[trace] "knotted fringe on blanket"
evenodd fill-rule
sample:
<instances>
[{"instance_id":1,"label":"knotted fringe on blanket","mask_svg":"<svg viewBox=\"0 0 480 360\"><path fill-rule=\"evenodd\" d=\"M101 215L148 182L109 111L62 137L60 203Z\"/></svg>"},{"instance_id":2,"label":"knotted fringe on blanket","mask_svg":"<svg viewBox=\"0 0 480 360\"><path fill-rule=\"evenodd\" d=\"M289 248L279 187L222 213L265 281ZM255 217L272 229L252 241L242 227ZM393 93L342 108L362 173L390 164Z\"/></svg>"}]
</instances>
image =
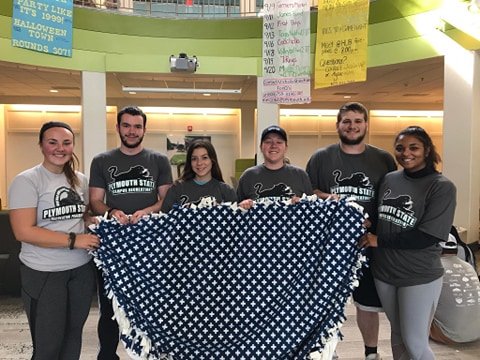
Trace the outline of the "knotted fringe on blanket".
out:
<instances>
[{"instance_id":1,"label":"knotted fringe on blanket","mask_svg":"<svg viewBox=\"0 0 480 360\"><path fill-rule=\"evenodd\" d=\"M177 208L168 213L148 216L134 225L121 225L115 220L102 220L95 231L101 237L101 247L94 253L97 265L102 269L108 293L113 302L115 315L121 329L121 338L129 354L136 359L190 359L194 360L247 359L306 359L314 349L322 350L326 342L337 334L344 319L345 304L356 284L364 258L357 246L358 239L364 234L363 215L345 201L325 201L306 198L296 205L287 205L282 203L258 204L248 211L238 210L235 205L221 205L201 208Z\"/></svg>"}]
</instances>

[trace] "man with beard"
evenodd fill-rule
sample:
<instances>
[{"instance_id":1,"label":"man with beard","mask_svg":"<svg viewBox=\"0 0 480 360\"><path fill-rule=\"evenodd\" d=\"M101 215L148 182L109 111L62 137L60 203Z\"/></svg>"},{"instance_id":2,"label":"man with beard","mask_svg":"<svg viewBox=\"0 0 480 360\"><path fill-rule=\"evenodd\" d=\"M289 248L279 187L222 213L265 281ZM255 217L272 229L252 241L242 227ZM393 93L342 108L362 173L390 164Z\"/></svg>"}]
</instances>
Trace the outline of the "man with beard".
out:
<instances>
[{"instance_id":1,"label":"man with beard","mask_svg":"<svg viewBox=\"0 0 480 360\"><path fill-rule=\"evenodd\" d=\"M331 198L337 200L344 197L354 197L359 204L363 206L365 212L368 216L369 231L375 233L377 218L377 193L380 182L386 173L397 169L394 159L388 152L365 143L365 138L368 128L368 111L361 103L351 102L343 105L339 110L337 117L336 127L340 142L317 150L309 160L306 170L310 178L315 194L323 199ZM382 306L378 297L372 275L369 267L365 266L361 269L363 274L359 287L355 289L353 296L357 311L357 324L362 335L365 347L365 359L370 360L377 360L381 358L377 352L379 325L378 311L382 311ZM371 249L367 249L367 258L371 258Z\"/></svg>"},{"instance_id":2,"label":"man with beard","mask_svg":"<svg viewBox=\"0 0 480 360\"><path fill-rule=\"evenodd\" d=\"M90 206L93 212L98 215L106 214L110 217L115 217L121 224L136 223L144 216L155 212L159 212L167 191L172 182L171 168L167 157L157 152L144 148L142 144L143 138L146 131L146 115L137 107L125 107L117 114L117 124L116 128L122 144L119 148L102 153L94 157L91 164L89 187ZM101 272L99 270L98 275L100 316L98 326L98 331L100 346L97 360L112 360L119 359L116 353L119 339L119 330L116 321L112 320L113 312L111 301L106 296Z\"/></svg>"}]
</instances>

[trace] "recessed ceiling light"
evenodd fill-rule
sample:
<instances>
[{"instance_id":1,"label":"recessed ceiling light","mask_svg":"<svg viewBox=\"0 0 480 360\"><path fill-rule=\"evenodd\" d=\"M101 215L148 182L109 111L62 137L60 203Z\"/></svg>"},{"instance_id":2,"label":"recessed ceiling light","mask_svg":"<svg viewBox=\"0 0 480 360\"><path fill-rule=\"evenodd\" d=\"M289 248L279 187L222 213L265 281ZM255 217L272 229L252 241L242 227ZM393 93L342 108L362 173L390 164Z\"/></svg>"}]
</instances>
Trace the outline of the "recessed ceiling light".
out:
<instances>
[{"instance_id":1,"label":"recessed ceiling light","mask_svg":"<svg viewBox=\"0 0 480 360\"><path fill-rule=\"evenodd\" d=\"M136 87L122 86L122 91L127 92L132 92L132 91L136 92L167 93L200 94L208 93L213 94L241 94L243 89L214 89L192 88L167 88L145 87Z\"/></svg>"},{"instance_id":2,"label":"recessed ceiling light","mask_svg":"<svg viewBox=\"0 0 480 360\"><path fill-rule=\"evenodd\" d=\"M53 93L57 93L60 92L56 89L50 89L49 92Z\"/></svg>"},{"instance_id":3,"label":"recessed ceiling light","mask_svg":"<svg viewBox=\"0 0 480 360\"><path fill-rule=\"evenodd\" d=\"M133 91L129 91L131 92L127 92L132 95L136 94L137 93Z\"/></svg>"},{"instance_id":4,"label":"recessed ceiling light","mask_svg":"<svg viewBox=\"0 0 480 360\"><path fill-rule=\"evenodd\" d=\"M212 95L211 93L203 93L203 97L204 96L208 97Z\"/></svg>"},{"instance_id":5,"label":"recessed ceiling light","mask_svg":"<svg viewBox=\"0 0 480 360\"><path fill-rule=\"evenodd\" d=\"M355 96L359 94L358 92L336 92L334 93L332 94L334 95L347 97L345 96Z\"/></svg>"},{"instance_id":6,"label":"recessed ceiling light","mask_svg":"<svg viewBox=\"0 0 480 360\"><path fill-rule=\"evenodd\" d=\"M349 99L353 96L347 95L346 95L342 98L347 99Z\"/></svg>"}]
</instances>

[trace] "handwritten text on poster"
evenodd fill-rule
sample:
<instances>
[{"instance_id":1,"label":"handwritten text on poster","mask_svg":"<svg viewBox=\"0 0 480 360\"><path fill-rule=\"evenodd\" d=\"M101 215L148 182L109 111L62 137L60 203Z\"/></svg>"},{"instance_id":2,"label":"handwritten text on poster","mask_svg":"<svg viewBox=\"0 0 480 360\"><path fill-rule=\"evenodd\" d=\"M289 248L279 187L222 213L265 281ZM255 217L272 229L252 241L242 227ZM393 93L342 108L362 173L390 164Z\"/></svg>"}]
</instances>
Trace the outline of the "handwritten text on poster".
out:
<instances>
[{"instance_id":1,"label":"handwritten text on poster","mask_svg":"<svg viewBox=\"0 0 480 360\"><path fill-rule=\"evenodd\" d=\"M12 30L12 46L18 47L51 54L68 57L72 57L72 27L73 5L72 0L14 0L13 5Z\"/></svg>"},{"instance_id":2,"label":"handwritten text on poster","mask_svg":"<svg viewBox=\"0 0 480 360\"><path fill-rule=\"evenodd\" d=\"M263 31L263 88L262 101L266 103L288 104L299 103L307 103L311 102L310 91L310 75L311 71L310 60L310 17L308 0L265 0L264 4Z\"/></svg>"},{"instance_id":3,"label":"handwritten text on poster","mask_svg":"<svg viewBox=\"0 0 480 360\"><path fill-rule=\"evenodd\" d=\"M315 88L327 87L346 83L366 80L368 36L368 26L369 0L326 0L319 3L318 13L317 34L315 57Z\"/></svg>"}]
</instances>

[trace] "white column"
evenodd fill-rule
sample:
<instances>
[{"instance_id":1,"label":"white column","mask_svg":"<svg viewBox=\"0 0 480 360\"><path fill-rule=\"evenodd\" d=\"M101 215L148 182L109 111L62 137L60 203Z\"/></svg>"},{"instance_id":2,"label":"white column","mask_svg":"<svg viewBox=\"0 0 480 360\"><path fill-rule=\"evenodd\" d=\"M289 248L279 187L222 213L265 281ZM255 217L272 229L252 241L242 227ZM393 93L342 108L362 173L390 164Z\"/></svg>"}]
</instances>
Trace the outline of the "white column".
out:
<instances>
[{"instance_id":1,"label":"white column","mask_svg":"<svg viewBox=\"0 0 480 360\"><path fill-rule=\"evenodd\" d=\"M444 76L444 111L443 134L443 173L456 184L457 190L457 205L454 224L467 229L467 242L471 243L479 241L480 174L480 163L479 159L480 149L480 53L466 50L459 46L445 55Z\"/></svg>"},{"instance_id":2,"label":"white column","mask_svg":"<svg viewBox=\"0 0 480 360\"><path fill-rule=\"evenodd\" d=\"M90 166L92 158L99 153L107 150L107 122L106 99L106 77L105 73L82 71L82 128L83 150L83 167L85 175L89 177Z\"/></svg>"},{"instance_id":3,"label":"white column","mask_svg":"<svg viewBox=\"0 0 480 360\"><path fill-rule=\"evenodd\" d=\"M275 104L263 103L262 101L263 87L263 77L257 77L257 121L256 142L257 164L263 163L263 155L261 154L259 146L260 146L261 134L263 130L270 125L279 125L279 105Z\"/></svg>"},{"instance_id":4,"label":"white column","mask_svg":"<svg viewBox=\"0 0 480 360\"><path fill-rule=\"evenodd\" d=\"M133 0L119 0L120 5L119 8L121 11L132 12L133 10Z\"/></svg>"},{"instance_id":5,"label":"white column","mask_svg":"<svg viewBox=\"0 0 480 360\"><path fill-rule=\"evenodd\" d=\"M254 0L241 0L240 3L240 14L245 15L250 15L256 12L256 1Z\"/></svg>"}]
</instances>

